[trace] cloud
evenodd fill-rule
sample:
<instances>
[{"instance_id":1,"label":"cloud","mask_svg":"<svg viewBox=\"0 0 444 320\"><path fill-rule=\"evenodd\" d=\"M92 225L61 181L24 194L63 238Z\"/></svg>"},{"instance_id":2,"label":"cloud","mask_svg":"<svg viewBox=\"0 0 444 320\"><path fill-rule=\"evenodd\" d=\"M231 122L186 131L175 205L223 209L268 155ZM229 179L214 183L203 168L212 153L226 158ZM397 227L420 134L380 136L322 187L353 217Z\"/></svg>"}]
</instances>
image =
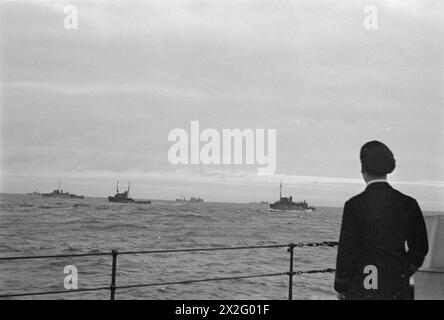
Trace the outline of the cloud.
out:
<instances>
[{"instance_id":1,"label":"cloud","mask_svg":"<svg viewBox=\"0 0 444 320\"><path fill-rule=\"evenodd\" d=\"M4 89L23 89L45 91L67 95L75 96L80 95L112 95L141 93L173 97L199 99L200 98L207 98L210 94L194 89L187 89L183 87L164 87L144 82L112 83L112 82L72 84L66 84L58 82L36 81L13 81L9 82L2 82L0 86Z\"/></svg>"},{"instance_id":2,"label":"cloud","mask_svg":"<svg viewBox=\"0 0 444 320\"><path fill-rule=\"evenodd\" d=\"M111 177L122 180L133 178L143 181L158 181L178 183L195 183L226 184L232 184L250 186L277 186L282 181L284 185L288 187L303 186L324 187L347 186L363 186L365 184L362 178L327 177L317 176L310 176L283 174L276 174L269 176L262 176L258 175L253 171L248 171L237 169L223 169L199 167L200 168L189 168L182 168L146 171L140 170L129 170L113 171L96 169L98 170L71 173L61 172L56 172L54 176L63 176L67 178L80 178L95 179L103 177ZM444 188L444 181L423 180L411 181L402 181L389 179L390 183L399 186L413 186L435 188L441 189ZM35 173L31 173L24 172L23 175L29 177L47 177L49 173L43 172Z\"/></svg>"},{"instance_id":3,"label":"cloud","mask_svg":"<svg viewBox=\"0 0 444 320\"><path fill-rule=\"evenodd\" d=\"M261 179L241 170L197 168L185 172L171 170L167 164L168 131L176 127L186 128L191 120L199 119L202 126L217 128L277 128L277 169L287 183L311 186L356 186L360 184L358 150L366 140L381 139L395 151L399 165L394 178L406 184L415 184L430 188L440 188L444 175L443 90L442 1L374 1L380 15L378 32L366 32L362 27L364 1L73 1L1 2L2 38L1 71L2 172L13 173L69 175L108 174L131 174L166 180L173 186L175 180L222 183L275 185L281 178L275 177ZM79 31L69 32L63 28L64 4L77 5L79 9Z\"/></svg>"}]
</instances>

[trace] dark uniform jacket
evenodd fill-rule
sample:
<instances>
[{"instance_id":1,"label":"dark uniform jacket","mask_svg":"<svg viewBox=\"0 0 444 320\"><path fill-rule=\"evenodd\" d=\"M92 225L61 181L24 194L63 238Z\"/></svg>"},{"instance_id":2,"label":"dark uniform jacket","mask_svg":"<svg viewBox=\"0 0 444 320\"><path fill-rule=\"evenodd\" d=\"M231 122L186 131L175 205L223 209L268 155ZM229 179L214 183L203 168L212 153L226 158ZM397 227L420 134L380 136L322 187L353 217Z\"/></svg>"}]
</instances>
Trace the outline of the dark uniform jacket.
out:
<instances>
[{"instance_id":1,"label":"dark uniform jacket","mask_svg":"<svg viewBox=\"0 0 444 320\"><path fill-rule=\"evenodd\" d=\"M394 189L387 182L376 182L368 185L365 191L347 201L344 207L337 257L335 291L345 294L345 299L409 299L409 277L421 266L428 251L428 243L426 229L422 212L416 200ZM369 275L377 277L377 282L370 281ZM373 266L377 269L369 269L363 270L367 266ZM377 289L373 288L377 284Z\"/></svg>"}]
</instances>

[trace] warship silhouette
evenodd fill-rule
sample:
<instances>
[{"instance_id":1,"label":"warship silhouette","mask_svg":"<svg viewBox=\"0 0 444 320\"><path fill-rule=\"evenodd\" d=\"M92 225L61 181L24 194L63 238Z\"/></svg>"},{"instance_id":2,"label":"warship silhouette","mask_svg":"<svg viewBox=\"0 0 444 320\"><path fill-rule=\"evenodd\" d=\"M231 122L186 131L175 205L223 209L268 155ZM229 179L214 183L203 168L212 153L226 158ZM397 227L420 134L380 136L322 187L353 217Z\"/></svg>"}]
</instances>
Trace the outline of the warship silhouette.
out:
<instances>
[{"instance_id":1,"label":"warship silhouette","mask_svg":"<svg viewBox=\"0 0 444 320\"><path fill-rule=\"evenodd\" d=\"M185 201L190 202L202 202L205 201L201 198L199 197L195 198L197 197L192 197L188 200Z\"/></svg>"},{"instance_id":2,"label":"warship silhouette","mask_svg":"<svg viewBox=\"0 0 444 320\"><path fill-rule=\"evenodd\" d=\"M292 196L286 197L282 197L282 182L281 180L280 187L280 199L274 203L270 204L270 209L278 211L299 211L310 212L314 210L315 210L315 208L308 205L308 203L304 200L300 202L293 202L293 200Z\"/></svg>"},{"instance_id":3,"label":"warship silhouette","mask_svg":"<svg viewBox=\"0 0 444 320\"><path fill-rule=\"evenodd\" d=\"M62 189L61 188L61 183L59 180L58 184L58 188L54 190L50 193L41 193L42 197L47 198L63 198L78 199L82 199L85 197L82 195L71 194L67 192L62 191L64 190Z\"/></svg>"},{"instance_id":4,"label":"warship silhouette","mask_svg":"<svg viewBox=\"0 0 444 320\"><path fill-rule=\"evenodd\" d=\"M187 201L185 197L182 196L182 193L180 193L180 197L178 199L177 197L175 201L180 202L186 202Z\"/></svg>"},{"instance_id":5,"label":"warship silhouette","mask_svg":"<svg viewBox=\"0 0 444 320\"><path fill-rule=\"evenodd\" d=\"M150 204L152 202L148 200L138 201L133 199L129 197L130 185L130 181L128 181L128 187L125 191L120 193L119 190L119 183L117 180L116 193L114 196L108 196L108 198L109 202L128 203L146 204Z\"/></svg>"},{"instance_id":6,"label":"warship silhouette","mask_svg":"<svg viewBox=\"0 0 444 320\"><path fill-rule=\"evenodd\" d=\"M35 191L34 192L30 192L26 194L28 195L39 196L43 195L39 192Z\"/></svg>"},{"instance_id":7,"label":"warship silhouette","mask_svg":"<svg viewBox=\"0 0 444 320\"><path fill-rule=\"evenodd\" d=\"M202 202L205 201L201 198L199 197L195 198L197 197L192 197L189 199L184 198L186 197L182 197L182 192L179 199L178 197L176 200L178 202L191 202L195 203L198 202Z\"/></svg>"}]
</instances>

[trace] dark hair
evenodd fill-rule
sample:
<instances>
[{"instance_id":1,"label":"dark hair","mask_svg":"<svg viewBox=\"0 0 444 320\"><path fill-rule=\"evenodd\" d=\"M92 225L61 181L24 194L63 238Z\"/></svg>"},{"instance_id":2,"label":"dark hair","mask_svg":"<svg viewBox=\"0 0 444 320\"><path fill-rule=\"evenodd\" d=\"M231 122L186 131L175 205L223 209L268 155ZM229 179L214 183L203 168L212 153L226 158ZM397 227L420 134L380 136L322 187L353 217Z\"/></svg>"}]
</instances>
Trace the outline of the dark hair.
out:
<instances>
[{"instance_id":1,"label":"dark hair","mask_svg":"<svg viewBox=\"0 0 444 320\"><path fill-rule=\"evenodd\" d=\"M381 142L377 141L370 141L363 145L360 152L360 157L362 168L362 172L377 176L389 174L394 171L396 165L396 161L392 152L386 145Z\"/></svg>"}]
</instances>

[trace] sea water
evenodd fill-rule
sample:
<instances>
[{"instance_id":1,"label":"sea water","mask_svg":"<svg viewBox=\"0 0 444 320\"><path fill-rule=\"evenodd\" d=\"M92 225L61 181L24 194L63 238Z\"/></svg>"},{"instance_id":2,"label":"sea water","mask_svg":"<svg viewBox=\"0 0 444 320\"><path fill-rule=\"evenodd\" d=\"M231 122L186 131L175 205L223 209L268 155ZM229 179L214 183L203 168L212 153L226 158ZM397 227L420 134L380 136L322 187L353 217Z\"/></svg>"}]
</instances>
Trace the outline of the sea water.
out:
<instances>
[{"instance_id":1,"label":"sea water","mask_svg":"<svg viewBox=\"0 0 444 320\"><path fill-rule=\"evenodd\" d=\"M342 212L341 208L320 207L310 213L288 212L271 212L266 205L258 205L223 203L191 203L155 200L150 204L128 204L110 203L104 198L66 199L51 199L28 195L2 194L0 205L0 256L9 256L92 253L109 252L114 249L122 251L190 248L205 247L271 245L304 242L338 241ZM269 248L265 249L169 253L118 256L117 271L117 286L126 285L285 272L289 271L289 254L286 248ZM2 294L54 290L64 290L65 266L74 265L78 272L78 289L109 286L111 277L111 256L85 257L33 260L0 261L0 285ZM143 288L117 289L115 299L288 299L288 276L282 276L186 284L164 285ZM333 281L335 276L331 273L294 275L293 298L298 299L334 299ZM294 248L294 271L335 268L336 248L326 247ZM109 290L90 292L25 297L36 299L109 299Z\"/></svg>"}]
</instances>

